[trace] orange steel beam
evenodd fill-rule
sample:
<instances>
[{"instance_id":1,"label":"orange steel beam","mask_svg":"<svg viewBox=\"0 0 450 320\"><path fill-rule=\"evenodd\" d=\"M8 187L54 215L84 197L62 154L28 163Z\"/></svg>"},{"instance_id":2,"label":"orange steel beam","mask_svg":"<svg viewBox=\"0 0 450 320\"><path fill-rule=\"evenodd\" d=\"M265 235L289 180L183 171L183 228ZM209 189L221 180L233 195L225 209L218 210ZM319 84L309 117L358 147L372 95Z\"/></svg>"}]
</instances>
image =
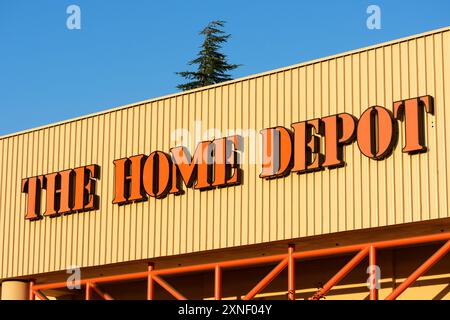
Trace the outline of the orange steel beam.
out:
<instances>
[{"instance_id":1,"label":"orange steel beam","mask_svg":"<svg viewBox=\"0 0 450 320\"><path fill-rule=\"evenodd\" d=\"M91 289L91 283L89 282L86 283L85 296L85 300L90 300L91 298L91 292L90 287Z\"/></svg>"},{"instance_id":2,"label":"orange steel beam","mask_svg":"<svg viewBox=\"0 0 450 320\"><path fill-rule=\"evenodd\" d=\"M387 248L396 247L406 246L418 244L428 243L440 241L450 240L450 232L442 233L430 235L421 236L406 238L391 240L387 240L371 243L365 244L365 246L373 245L375 247L379 249L383 249Z\"/></svg>"},{"instance_id":3,"label":"orange steel beam","mask_svg":"<svg viewBox=\"0 0 450 320\"><path fill-rule=\"evenodd\" d=\"M95 283L91 283L90 286L97 294L105 300L114 300L109 294L105 293L101 290L98 287Z\"/></svg>"},{"instance_id":4,"label":"orange steel beam","mask_svg":"<svg viewBox=\"0 0 450 320\"><path fill-rule=\"evenodd\" d=\"M34 290L33 293L33 295L38 297L41 300L49 300L47 296L39 290Z\"/></svg>"},{"instance_id":5,"label":"orange steel beam","mask_svg":"<svg viewBox=\"0 0 450 320\"><path fill-rule=\"evenodd\" d=\"M130 280L145 279L148 275L148 271L143 272L125 274L122 274L111 276L100 277L84 279L80 280L79 283L80 285L84 285L88 282L102 283L122 281ZM67 286L67 282L58 282L54 283L34 285L35 290L45 290L52 289L63 288Z\"/></svg>"},{"instance_id":6,"label":"orange steel beam","mask_svg":"<svg viewBox=\"0 0 450 320\"><path fill-rule=\"evenodd\" d=\"M280 254L278 255L266 256L262 257L250 258L225 261L196 265L182 267L178 267L165 269L161 269L153 271L153 275L168 275L184 273L197 272L203 271L214 270L217 264L223 269L228 268L251 266L272 263L279 261L285 258L287 254Z\"/></svg>"},{"instance_id":7,"label":"orange steel beam","mask_svg":"<svg viewBox=\"0 0 450 320\"><path fill-rule=\"evenodd\" d=\"M448 233L443 233L431 235L408 238L381 241L372 243L368 243L353 245L338 247L327 248L307 251L297 252L293 254L294 258L297 259L314 258L318 257L327 256L350 253L360 251L368 247L372 246L378 249L383 249L395 247L399 247L427 243L442 241L446 240L450 240L450 232Z\"/></svg>"},{"instance_id":8,"label":"orange steel beam","mask_svg":"<svg viewBox=\"0 0 450 320\"><path fill-rule=\"evenodd\" d=\"M355 256L337 273L333 277L316 293L309 300L318 300L324 296L325 296L328 291L335 285L340 281L351 271L366 257L369 252L369 247L367 247L362 250Z\"/></svg>"},{"instance_id":9,"label":"orange steel beam","mask_svg":"<svg viewBox=\"0 0 450 320\"><path fill-rule=\"evenodd\" d=\"M242 259L197 265L157 270L150 271L153 276L160 275L167 275L214 270L216 265L218 265L222 268L227 268L240 267L263 264L279 261L285 258L286 254L285 254L253 258ZM145 272L140 272L92 278L84 279L80 280L80 285L84 285L88 282L102 283L111 282L142 279L148 278L149 271L143 271ZM67 286L66 282L56 282L58 283L40 284L33 286L37 289L44 290L62 288Z\"/></svg>"},{"instance_id":10,"label":"orange steel beam","mask_svg":"<svg viewBox=\"0 0 450 320\"><path fill-rule=\"evenodd\" d=\"M448 241L437 251L417 269L404 281L387 296L385 300L394 300L401 294L413 283L422 275L426 272L433 266L449 252L450 248L450 241Z\"/></svg>"},{"instance_id":11,"label":"orange steel beam","mask_svg":"<svg viewBox=\"0 0 450 320\"><path fill-rule=\"evenodd\" d=\"M147 286L147 300L153 300L154 298L154 282L152 276L152 272L154 269L154 265L153 263L149 263L148 266Z\"/></svg>"},{"instance_id":12,"label":"orange steel beam","mask_svg":"<svg viewBox=\"0 0 450 320\"><path fill-rule=\"evenodd\" d=\"M187 300L184 296L175 289L164 280L158 276L154 275L152 279L156 282L174 297L178 300Z\"/></svg>"},{"instance_id":13,"label":"orange steel beam","mask_svg":"<svg viewBox=\"0 0 450 320\"><path fill-rule=\"evenodd\" d=\"M33 279L31 282L30 280L29 291L29 298L27 299L31 300L35 300L35 294L33 288L33 287L35 283L35 282Z\"/></svg>"},{"instance_id":14,"label":"orange steel beam","mask_svg":"<svg viewBox=\"0 0 450 320\"><path fill-rule=\"evenodd\" d=\"M220 266L218 265L216 265L215 272L215 300L221 300L222 298L222 271Z\"/></svg>"},{"instance_id":15,"label":"orange steel beam","mask_svg":"<svg viewBox=\"0 0 450 320\"><path fill-rule=\"evenodd\" d=\"M293 254L295 250L295 246L294 244L290 244L288 248L288 299L291 300L295 300L295 260L293 256Z\"/></svg>"},{"instance_id":16,"label":"orange steel beam","mask_svg":"<svg viewBox=\"0 0 450 320\"><path fill-rule=\"evenodd\" d=\"M101 283L141 279L149 278L149 274L154 281L155 276L162 275L169 275L203 271L214 270L217 265L222 269L237 267L253 266L255 265L272 263L289 258L289 254L280 254L276 255L262 257L241 259L181 267L172 268L157 270L149 270L142 272L123 274L79 280L81 285L85 285L89 282ZM406 246L450 240L450 232L437 234L400 239L383 241L338 247L298 252L292 253L292 259L298 259L315 258L319 257L350 253L360 251L371 246L377 249L382 249L396 247ZM34 291L61 288L66 287L66 282L53 283L33 285Z\"/></svg>"},{"instance_id":17,"label":"orange steel beam","mask_svg":"<svg viewBox=\"0 0 450 320\"><path fill-rule=\"evenodd\" d=\"M380 249L418 244L441 241L450 239L450 233L442 233L438 234L403 239L383 241L379 242L346 246L299 252L293 254L294 259L301 259L349 253L361 250L368 246L372 245L376 248ZM217 264L223 268L242 267L251 265L264 264L279 261L285 258L287 254L281 254L270 256L235 260L181 267L157 270L152 271L152 275L166 275L213 270ZM148 278L148 271L141 272L102 277L86 279L80 281L81 286L85 284L89 281L93 281L97 283L106 282L110 282L139 279ZM42 290L60 288L67 286L65 282L35 285L34 288Z\"/></svg>"},{"instance_id":18,"label":"orange steel beam","mask_svg":"<svg viewBox=\"0 0 450 320\"><path fill-rule=\"evenodd\" d=\"M251 299L257 294L261 291L277 276L282 272L287 265L288 263L288 258L286 257L268 274L242 299L245 300L249 300Z\"/></svg>"},{"instance_id":19,"label":"orange steel beam","mask_svg":"<svg viewBox=\"0 0 450 320\"><path fill-rule=\"evenodd\" d=\"M376 277L380 276L377 274L376 255L376 249L374 246L370 246L369 257L369 272L371 281L370 286L370 300L378 300L378 291L377 287L379 279Z\"/></svg>"}]
</instances>

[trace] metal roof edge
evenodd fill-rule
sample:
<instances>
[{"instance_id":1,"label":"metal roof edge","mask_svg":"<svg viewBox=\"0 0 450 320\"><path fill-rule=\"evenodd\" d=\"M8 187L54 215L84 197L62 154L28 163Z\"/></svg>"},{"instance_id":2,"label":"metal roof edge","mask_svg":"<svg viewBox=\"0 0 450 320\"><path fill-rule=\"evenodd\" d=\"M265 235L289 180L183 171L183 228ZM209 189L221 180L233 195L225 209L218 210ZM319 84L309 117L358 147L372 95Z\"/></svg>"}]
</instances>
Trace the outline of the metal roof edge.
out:
<instances>
[{"instance_id":1,"label":"metal roof edge","mask_svg":"<svg viewBox=\"0 0 450 320\"><path fill-rule=\"evenodd\" d=\"M90 114L40 126L0 136L0 140L2 140L16 136L53 127L78 121L114 112L140 106L145 104L177 97L218 87L222 87L228 85L252 79L289 70L314 64L325 61L343 57L360 52L371 50L427 36L448 31L450 31L450 26L445 27L388 41L377 44L340 53L300 63L258 73L216 84L195 89L170 94L116 107Z\"/></svg>"}]
</instances>

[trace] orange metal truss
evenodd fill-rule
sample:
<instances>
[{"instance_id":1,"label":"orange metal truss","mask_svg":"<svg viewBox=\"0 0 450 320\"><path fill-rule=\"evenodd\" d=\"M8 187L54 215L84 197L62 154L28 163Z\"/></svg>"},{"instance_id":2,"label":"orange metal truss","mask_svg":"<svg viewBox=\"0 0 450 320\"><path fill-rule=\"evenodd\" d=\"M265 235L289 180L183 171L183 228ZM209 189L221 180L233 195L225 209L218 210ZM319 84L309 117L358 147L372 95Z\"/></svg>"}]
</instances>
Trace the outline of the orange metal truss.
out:
<instances>
[{"instance_id":1,"label":"orange metal truss","mask_svg":"<svg viewBox=\"0 0 450 320\"><path fill-rule=\"evenodd\" d=\"M356 253L354 257L314 294L310 299L315 300L322 298L351 271L368 256L371 275L375 271L377 250L446 241L444 245L438 250L387 296L385 300L394 300L404 292L415 281L449 252L450 248L450 232L423 236L361 244L299 252L295 252L295 245L289 245L287 253L283 254L261 257L225 261L196 265L164 269L155 269L153 264L149 263L147 271L86 279L80 280L80 285L85 286L85 299L90 301L93 293L106 300L112 300L112 297L102 291L98 286L99 284L138 279L147 279L147 300L155 300L154 291L155 283L162 287L175 298L179 300L187 300L184 296L162 278L163 276L174 275L203 271L213 271L215 275L214 286L214 296L217 301L222 299L222 271L228 268L242 267L278 263L260 282L244 296L244 300L249 300L255 297L260 292L287 267L288 269L287 296L289 300L295 300L295 261L310 258L316 258L341 254ZM30 299L34 300L37 297L43 300L48 299L42 291L51 289L64 288L68 285L64 282L41 284L36 284L32 282L30 286ZM370 300L378 300L378 289L372 284L370 291Z\"/></svg>"}]
</instances>

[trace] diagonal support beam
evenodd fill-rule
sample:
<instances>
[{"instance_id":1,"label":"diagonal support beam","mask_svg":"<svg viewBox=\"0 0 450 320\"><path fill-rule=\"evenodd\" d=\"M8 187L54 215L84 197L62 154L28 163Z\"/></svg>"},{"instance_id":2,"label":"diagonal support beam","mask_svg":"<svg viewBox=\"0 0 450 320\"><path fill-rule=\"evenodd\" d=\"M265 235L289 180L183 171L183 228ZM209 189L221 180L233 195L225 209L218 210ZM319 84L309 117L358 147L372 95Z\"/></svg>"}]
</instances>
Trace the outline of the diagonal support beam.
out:
<instances>
[{"instance_id":1,"label":"diagonal support beam","mask_svg":"<svg viewBox=\"0 0 450 320\"><path fill-rule=\"evenodd\" d=\"M178 300L187 300L186 297L185 297L180 293L164 280L158 276L156 275L152 275L152 277L153 281L157 283L174 297Z\"/></svg>"},{"instance_id":2,"label":"diagonal support beam","mask_svg":"<svg viewBox=\"0 0 450 320\"><path fill-rule=\"evenodd\" d=\"M41 300L49 300L49 299L42 291L38 290L33 290L34 295L40 299Z\"/></svg>"},{"instance_id":3,"label":"diagonal support beam","mask_svg":"<svg viewBox=\"0 0 450 320\"><path fill-rule=\"evenodd\" d=\"M394 300L401 294L413 283L421 276L426 272L440 260L450 251L450 241L448 241L437 251L417 269L404 281L387 296L385 300Z\"/></svg>"},{"instance_id":4,"label":"diagonal support beam","mask_svg":"<svg viewBox=\"0 0 450 320\"><path fill-rule=\"evenodd\" d=\"M368 255L369 251L369 246L363 249L355 256L337 273L317 292L308 300L319 300L329 292L332 288L334 286L338 283L351 271Z\"/></svg>"},{"instance_id":5,"label":"diagonal support beam","mask_svg":"<svg viewBox=\"0 0 450 320\"><path fill-rule=\"evenodd\" d=\"M242 299L245 300L249 300L251 299L268 285L270 284L270 282L280 274L288 264L288 258L285 258L268 274Z\"/></svg>"},{"instance_id":6,"label":"diagonal support beam","mask_svg":"<svg viewBox=\"0 0 450 320\"><path fill-rule=\"evenodd\" d=\"M95 283L91 283L90 285L93 290L101 297L105 300L114 300L109 294L105 293L101 290L98 287Z\"/></svg>"}]
</instances>

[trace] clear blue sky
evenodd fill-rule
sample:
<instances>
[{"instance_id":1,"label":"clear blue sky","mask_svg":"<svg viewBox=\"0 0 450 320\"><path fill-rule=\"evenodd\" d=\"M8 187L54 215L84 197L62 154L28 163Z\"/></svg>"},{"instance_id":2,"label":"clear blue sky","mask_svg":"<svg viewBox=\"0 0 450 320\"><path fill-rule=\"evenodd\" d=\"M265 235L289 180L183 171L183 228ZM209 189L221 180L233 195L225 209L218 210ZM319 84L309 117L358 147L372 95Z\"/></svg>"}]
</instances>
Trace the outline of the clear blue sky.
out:
<instances>
[{"instance_id":1,"label":"clear blue sky","mask_svg":"<svg viewBox=\"0 0 450 320\"><path fill-rule=\"evenodd\" d=\"M170 1L42 0L0 0L0 135L34 127L134 102L177 92L176 85L182 80L173 73L187 69L186 62L194 57L201 42L198 32L211 20L220 19L227 21L226 31L232 34L232 38L223 51L230 56L230 62L244 65L232 74L236 78L414 34L450 25L450 0L410 1L363 1L359 0L337 1L263 1L250 1L174 0ZM382 30L370 30L366 28L366 9L371 3L381 6ZM81 9L81 30L67 30L66 25L66 7L76 3Z\"/></svg>"}]
</instances>

